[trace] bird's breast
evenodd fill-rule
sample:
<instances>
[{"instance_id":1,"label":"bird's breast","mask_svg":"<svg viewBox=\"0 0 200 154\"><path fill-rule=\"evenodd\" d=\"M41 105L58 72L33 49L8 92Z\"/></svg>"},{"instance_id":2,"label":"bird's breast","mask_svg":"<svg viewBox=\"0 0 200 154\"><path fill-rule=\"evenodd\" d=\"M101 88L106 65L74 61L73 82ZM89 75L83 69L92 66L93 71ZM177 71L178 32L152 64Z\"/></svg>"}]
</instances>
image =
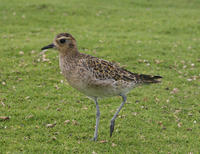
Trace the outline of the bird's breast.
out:
<instances>
[{"instance_id":1,"label":"bird's breast","mask_svg":"<svg viewBox=\"0 0 200 154\"><path fill-rule=\"evenodd\" d=\"M59 64L60 62L60 68L62 73L70 85L74 88L80 91L82 91L82 90L87 88L88 81L89 75L86 69L85 69L79 65L78 66L76 61L70 62L64 59L60 58Z\"/></svg>"}]
</instances>

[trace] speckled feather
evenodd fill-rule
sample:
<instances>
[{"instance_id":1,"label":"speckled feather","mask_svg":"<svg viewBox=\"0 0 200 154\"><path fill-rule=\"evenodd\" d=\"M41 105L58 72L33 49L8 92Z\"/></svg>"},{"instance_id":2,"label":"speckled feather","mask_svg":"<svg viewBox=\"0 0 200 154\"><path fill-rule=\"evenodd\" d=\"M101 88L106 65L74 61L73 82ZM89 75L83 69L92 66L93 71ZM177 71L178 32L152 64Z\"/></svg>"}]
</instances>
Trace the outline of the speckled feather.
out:
<instances>
[{"instance_id":1,"label":"speckled feather","mask_svg":"<svg viewBox=\"0 0 200 154\"><path fill-rule=\"evenodd\" d=\"M160 82L160 81L156 79L162 78L159 76L154 76L141 74L133 73L117 65L105 60L99 58L84 54L81 54L81 58L84 59L85 59L86 64L85 67L91 72L92 72L95 77L100 80L113 79L116 81L123 80L127 82L144 83L153 83Z\"/></svg>"}]
</instances>

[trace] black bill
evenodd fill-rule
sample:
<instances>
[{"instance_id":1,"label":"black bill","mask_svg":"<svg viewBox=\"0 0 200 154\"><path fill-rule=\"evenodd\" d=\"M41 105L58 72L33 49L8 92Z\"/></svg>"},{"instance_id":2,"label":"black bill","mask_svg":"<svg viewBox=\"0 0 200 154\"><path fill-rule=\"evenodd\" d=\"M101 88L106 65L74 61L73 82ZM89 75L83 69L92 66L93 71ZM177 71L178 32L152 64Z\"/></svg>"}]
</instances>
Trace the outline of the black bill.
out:
<instances>
[{"instance_id":1,"label":"black bill","mask_svg":"<svg viewBox=\"0 0 200 154\"><path fill-rule=\"evenodd\" d=\"M40 49L43 50L51 48L54 48L56 46L53 44L54 43L50 44Z\"/></svg>"}]
</instances>

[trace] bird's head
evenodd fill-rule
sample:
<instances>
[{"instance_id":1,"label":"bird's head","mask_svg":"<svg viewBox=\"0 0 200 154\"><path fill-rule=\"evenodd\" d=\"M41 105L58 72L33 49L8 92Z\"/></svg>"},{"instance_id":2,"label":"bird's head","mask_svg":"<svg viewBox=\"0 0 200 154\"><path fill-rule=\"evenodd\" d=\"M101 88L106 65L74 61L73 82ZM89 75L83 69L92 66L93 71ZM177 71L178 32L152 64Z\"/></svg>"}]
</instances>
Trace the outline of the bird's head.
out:
<instances>
[{"instance_id":1,"label":"bird's head","mask_svg":"<svg viewBox=\"0 0 200 154\"><path fill-rule=\"evenodd\" d=\"M76 40L75 40L71 34L67 33L61 33L57 35L54 40L53 43L46 46L41 49L43 50L51 48L55 48L59 50L59 52L64 53L71 52L75 50L73 49L77 50Z\"/></svg>"}]
</instances>

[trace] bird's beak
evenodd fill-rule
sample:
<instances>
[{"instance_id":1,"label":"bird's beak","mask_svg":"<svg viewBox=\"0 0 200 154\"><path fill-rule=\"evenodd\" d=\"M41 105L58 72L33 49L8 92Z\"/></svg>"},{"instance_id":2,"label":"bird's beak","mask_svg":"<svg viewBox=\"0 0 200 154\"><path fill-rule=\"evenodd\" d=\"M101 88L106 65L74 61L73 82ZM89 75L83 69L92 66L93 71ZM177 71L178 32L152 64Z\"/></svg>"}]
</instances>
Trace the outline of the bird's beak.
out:
<instances>
[{"instance_id":1,"label":"bird's beak","mask_svg":"<svg viewBox=\"0 0 200 154\"><path fill-rule=\"evenodd\" d=\"M53 44L54 43L50 44L40 49L43 50L51 48L54 48L56 46Z\"/></svg>"}]
</instances>

